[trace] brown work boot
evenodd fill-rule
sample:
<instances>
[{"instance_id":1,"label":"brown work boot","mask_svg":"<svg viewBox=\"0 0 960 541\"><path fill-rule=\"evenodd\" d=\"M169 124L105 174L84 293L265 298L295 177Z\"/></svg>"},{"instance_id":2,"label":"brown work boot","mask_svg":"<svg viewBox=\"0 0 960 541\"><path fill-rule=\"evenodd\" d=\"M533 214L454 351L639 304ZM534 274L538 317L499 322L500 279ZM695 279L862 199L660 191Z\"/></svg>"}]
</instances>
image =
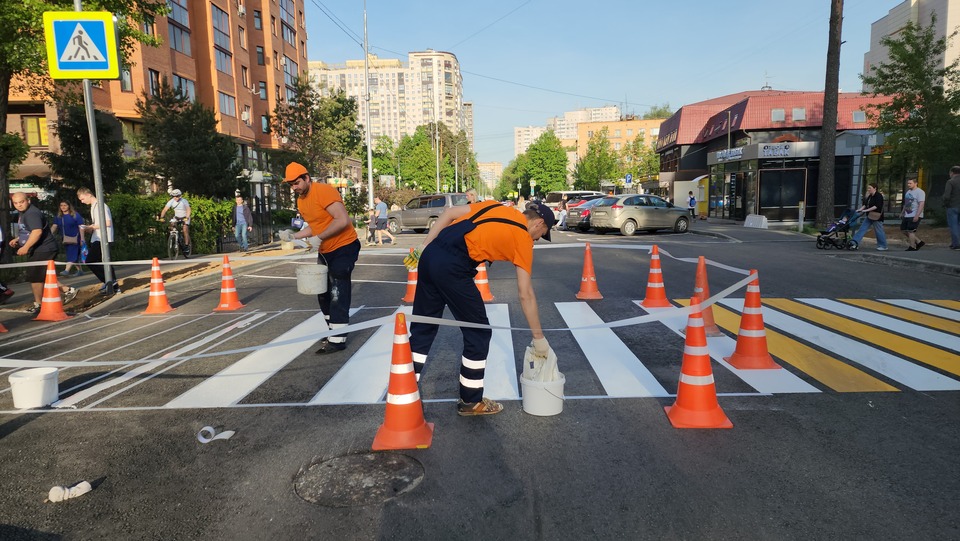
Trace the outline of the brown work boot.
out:
<instances>
[{"instance_id":1,"label":"brown work boot","mask_svg":"<svg viewBox=\"0 0 960 541\"><path fill-rule=\"evenodd\" d=\"M465 402L462 400L458 400L457 411L460 416L492 415L501 412L503 408L502 404L485 397L480 402L472 403Z\"/></svg>"}]
</instances>

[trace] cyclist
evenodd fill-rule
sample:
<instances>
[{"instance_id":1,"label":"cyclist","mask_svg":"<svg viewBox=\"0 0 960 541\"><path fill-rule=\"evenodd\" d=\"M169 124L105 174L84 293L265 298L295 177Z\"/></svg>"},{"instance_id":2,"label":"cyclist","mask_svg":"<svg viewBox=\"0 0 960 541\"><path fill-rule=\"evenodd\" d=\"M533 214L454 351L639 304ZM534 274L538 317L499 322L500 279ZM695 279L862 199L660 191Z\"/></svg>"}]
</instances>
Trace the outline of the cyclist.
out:
<instances>
[{"instance_id":1,"label":"cyclist","mask_svg":"<svg viewBox=\"0 0 960 541\"><path fill-rule=\"evenodd\" d=\"M189 232L189 228L191 217L191 208L189 203L186 199L182 198L182 192L178 189L174 189L171 193L172 198L167 202L158 218L162 220L168 209L173 209L175 218L182 220L183 226L183 233L184 249L185 255L189 255L191 250L191 245Z\"/></svg>"}]
</instances>

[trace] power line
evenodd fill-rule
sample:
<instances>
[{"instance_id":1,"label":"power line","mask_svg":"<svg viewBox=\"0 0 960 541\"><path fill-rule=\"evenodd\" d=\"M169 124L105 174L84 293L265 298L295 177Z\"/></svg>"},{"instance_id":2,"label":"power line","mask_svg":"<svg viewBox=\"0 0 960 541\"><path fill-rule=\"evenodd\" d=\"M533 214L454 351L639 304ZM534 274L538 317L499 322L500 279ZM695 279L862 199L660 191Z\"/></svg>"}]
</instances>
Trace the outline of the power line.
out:
<instances>
[{"instance_id":1,"label":"power line","mask_svg":"<svg viewBox=\"0 0 960 541\"><path fill-rule=\"evenodd\" d=\"M350 29L345 27L345 23L338 18L330 9L317 0L310 0L325 15L349 38L362 48L363 47L362 40L358 34Z\"/></svg>"},{"instance_id":2,"label":"power line","mask_svg":"<svg viewBox=\"0 0 960 541\"><path fill-rule=\"evenodd\" d=\"M625 103L620 100L596 97L545 88L507 80L495 77L480 74L463 70L460 71L467 74L500 82L537 90L564 95L583 98L610 103ZM639 103L627 102L626 105L636 105L646 107L653 107L655 105Z\"/></svg>"},{"instance_id":3,"label":"power line","mask_svg":"<svg viewBox=\"0 0 960 541\"><path fill-rule=\"evenodd\" d=\"M533 0L528 0L515 8L509 12L468 36L451 47L448 50L452 51L456 47L494 25L498 22L502 20L520 9L531 2Z\"/></svg>"}]
</instances>

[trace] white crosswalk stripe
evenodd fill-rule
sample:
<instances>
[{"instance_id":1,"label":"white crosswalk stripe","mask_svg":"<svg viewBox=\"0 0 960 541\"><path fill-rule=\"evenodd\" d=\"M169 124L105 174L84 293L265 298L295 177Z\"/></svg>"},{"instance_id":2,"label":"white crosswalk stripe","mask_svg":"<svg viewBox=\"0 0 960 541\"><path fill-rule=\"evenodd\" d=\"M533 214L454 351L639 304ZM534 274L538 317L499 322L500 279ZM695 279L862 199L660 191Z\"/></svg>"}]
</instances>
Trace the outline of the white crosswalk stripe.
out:
<instances>
[{"instance_id":1,"label":"white crosswalk stripe","mask_svg":"<svg viewBox=\"0 0 960 541\"><path fill-rule=\"evenodd\" d=\"M954 335L931 329L906 321L828 299L798 298L798 301L874 326L887 329L910 338L926 342L955 351L960 351L960 336Z\"/></svg>"},{"instance_id":2,"label":"white crosswalk stripe","mask_svg":"<svg viewBox=\"0 0 960 541\"><path fill-rule=\"evenodd\" d=\"M913 300L897 299L879 299L880 301L912 310L938 317L955 321L960 321L960 312L959 312L935 305Z\"/></svg>"}]
</instances>

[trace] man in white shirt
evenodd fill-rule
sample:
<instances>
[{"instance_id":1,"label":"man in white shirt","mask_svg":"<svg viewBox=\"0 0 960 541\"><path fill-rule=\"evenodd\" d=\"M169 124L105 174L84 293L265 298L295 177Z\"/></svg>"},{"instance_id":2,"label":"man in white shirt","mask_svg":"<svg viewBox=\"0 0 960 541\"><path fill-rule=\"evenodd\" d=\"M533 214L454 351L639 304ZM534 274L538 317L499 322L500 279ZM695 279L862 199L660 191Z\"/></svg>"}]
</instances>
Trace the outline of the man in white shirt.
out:
<instances>
[{"instance_id":1,"label":"man in white shirt","mask_svg":"<svg viewBox=\"0 0 960 541\"><path fill-rule=\"evenodd\" d=\"M903 201L903 208L901 214L901 229L907 237L909 246L906 251L917 251L925 245L925 242L917 238L916 234L920 221L923 216L923 212L925 204L925 192L919 188L916 179L909 179L907 182L907 190L904 194Z\"/></svg>"},{"instance_id":2,"label":"man in white shirt","mask_svg":"<svg viewBox=\"0 0 960 541\"><path fill-rule=\"evenodd\" d=\"M82 187L77 190L77 196L81 203L90 206L92 223L81 227L81 235L91 234L86 263L95 276L103 283L99 293L108 294L120 293L120 288L116 279L107 284L105 276L105 269L102 263L102 243L105 236L105 241L109 243L114 241L114 231L111 212L108 206L104 203L105 224L100 224L99 202L95 195L87 188ZM105 230L107 235L102 235Z\"/></svg>"},{"instance_id":3,"label":"man in white shirt","mask_svg":"<svg viewBox=\"0 0 960 541\"><path fill-rule=\"evenodd\" d=\"M168 209L173 209L175 217L183 220L183 235L185 247L185 252L189 255L191 244L189 230L191 215L191 208L189 203L186 199L182 198L182 193L180 189L176 189L171 192L172 197L165 205L159 217L162 220Z\"/></svg>"}]
</instances>

